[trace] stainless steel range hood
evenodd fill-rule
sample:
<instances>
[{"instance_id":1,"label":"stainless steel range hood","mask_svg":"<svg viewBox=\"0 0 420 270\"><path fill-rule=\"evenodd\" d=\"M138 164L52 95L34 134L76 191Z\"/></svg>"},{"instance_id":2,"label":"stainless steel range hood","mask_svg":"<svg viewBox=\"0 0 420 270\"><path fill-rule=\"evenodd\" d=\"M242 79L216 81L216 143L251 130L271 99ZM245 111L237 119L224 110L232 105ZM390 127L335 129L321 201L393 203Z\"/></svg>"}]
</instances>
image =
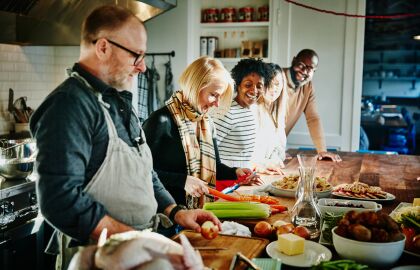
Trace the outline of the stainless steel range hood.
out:
<instances>
[{"instance_id":1,"label":"stainless steel range hood","mask_svg":"<svg viewBox=\"0 0 420 270\"><path fill-rule=\"evenodd\" d=\"M80 45L80 30L83 19L94 9L99 6L106 4L113 4L125 7L133 11L141 20L146 21L176 6L178 0L143 0L139 1L133 0L0 0L0 24L2 29L0 32L0 43L24 45Z\"/></svg>"}]
</instances>

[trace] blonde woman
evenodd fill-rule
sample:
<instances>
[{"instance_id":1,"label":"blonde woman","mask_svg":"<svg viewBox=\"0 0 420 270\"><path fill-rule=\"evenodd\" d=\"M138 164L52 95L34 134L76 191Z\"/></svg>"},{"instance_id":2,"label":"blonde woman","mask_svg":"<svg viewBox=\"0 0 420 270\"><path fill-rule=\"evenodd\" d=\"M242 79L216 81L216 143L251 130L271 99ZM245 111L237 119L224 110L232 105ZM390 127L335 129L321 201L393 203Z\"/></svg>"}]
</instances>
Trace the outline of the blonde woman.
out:
<instances>
[{"instance_id":1,"label":"blonde woman","mask_svg":"<svg viewBox=\"0 0 420 270\"><path fill-rule=\"evenodd\" d=\"M180 89L166 102L166 106L151 114L143 126L147 141L152 151L154 168L158 174L161 181L174 198L178 204L186 204L190 208L199 208L204 201L191 198L198 197L203 198L203 194L208 193L208 185L214 187L216 179L234 180L245 174L250 174L249 180L251 181L255 178L249 169L231 168L221 163L218 153L213 123L208 113L212 108L220 106L228 108L232 98L234 83L229 73L220 61L209 57L201 57L189 65L182 74L179 81Z\"/></svg>"},{"instance_id":2,"label":"blonde woman","mask_svg":"<svg viewBox=\"0 0 420 270\"><path fill-rule=\"evenodd\" d=\"M263 94L263 99L260 99L258 103L257 120L257 138L256 145L252 161L257 172L272 174L282 174L282 169L284 166L283 161L286 155L286 145L285 120L287 105L287 94L285 90L285 76L283 71L277 64L269 63L267 66L269 77L270 77L269 82Z\"/></svg>"}]
</instances>

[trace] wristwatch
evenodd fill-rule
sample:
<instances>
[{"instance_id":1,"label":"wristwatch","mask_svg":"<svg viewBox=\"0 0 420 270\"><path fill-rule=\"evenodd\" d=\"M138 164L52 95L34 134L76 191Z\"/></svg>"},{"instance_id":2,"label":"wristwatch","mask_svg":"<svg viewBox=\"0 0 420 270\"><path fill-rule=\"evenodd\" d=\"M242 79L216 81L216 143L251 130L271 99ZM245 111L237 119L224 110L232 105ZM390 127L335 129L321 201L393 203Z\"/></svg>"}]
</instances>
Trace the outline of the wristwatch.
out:
<instances>
[{"instance_id":1,"label":"wristwatch","mask_svg":"<svg viewBox=\"0 0 420 270\"><path fill-rule=\"evenodd\" d=\"M175 221L174 219L177 212L181 210L187 210L187 207L183 205L179 205L181 204L177 205L171 210L169 214L169 218L171 221Z\"/></svg>"}]
</instances>

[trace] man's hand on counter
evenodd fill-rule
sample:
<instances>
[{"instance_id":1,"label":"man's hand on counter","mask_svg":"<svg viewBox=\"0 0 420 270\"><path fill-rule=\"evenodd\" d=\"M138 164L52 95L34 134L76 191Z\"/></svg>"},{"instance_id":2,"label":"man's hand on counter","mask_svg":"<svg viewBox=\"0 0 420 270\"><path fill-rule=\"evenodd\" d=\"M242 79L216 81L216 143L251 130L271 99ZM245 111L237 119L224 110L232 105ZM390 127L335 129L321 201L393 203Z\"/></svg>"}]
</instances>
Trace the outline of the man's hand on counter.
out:
<instances>
[{"instance_id":1,"label":"man's hand on counter","mask_svg":"<svg viewBox=\"0 0 420 270\"><path fill-rule=\"evenodd\" d=\"M322 151L318 153L318 158L319 160L326 159L330 159L335 162L340 162L342 161L341 157L337 154L325 151Z\"/></svg>"},{"instance_id":2,"label":"man's hand on counter","mask_svg":"<svg viewBox=\"0 0 420 270\"><path fill-rule=\"evenodd\" d=\"M98 240L101 233L105 227L108 231L108 236L118 233L134 230L135 229L125 224L118 221L107 215L105 215L99 222L91 234L91 238L95 240Z\"/></svg>"}]
</instances>

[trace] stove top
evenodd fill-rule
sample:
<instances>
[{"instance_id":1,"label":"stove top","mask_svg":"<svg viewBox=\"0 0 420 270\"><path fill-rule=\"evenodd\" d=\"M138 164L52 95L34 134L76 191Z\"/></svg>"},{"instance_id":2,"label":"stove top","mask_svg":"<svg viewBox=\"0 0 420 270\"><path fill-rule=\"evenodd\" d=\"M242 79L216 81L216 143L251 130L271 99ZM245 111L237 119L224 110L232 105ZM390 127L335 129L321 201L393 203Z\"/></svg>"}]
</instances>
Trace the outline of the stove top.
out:
<instances>
[{"instance_id":1,"label":"stove top","mask_svg":"<svg viewBox=\"0 0 420 270\"><path fill-rule=\"evenodd\" d=\"M34 218L38 215L38 207L35 189L35 182L28 179L21 179L19 180L11 180L1 181L0 186L0 232L3 232L20 225Z\"/></svg>"}]
</instances>

